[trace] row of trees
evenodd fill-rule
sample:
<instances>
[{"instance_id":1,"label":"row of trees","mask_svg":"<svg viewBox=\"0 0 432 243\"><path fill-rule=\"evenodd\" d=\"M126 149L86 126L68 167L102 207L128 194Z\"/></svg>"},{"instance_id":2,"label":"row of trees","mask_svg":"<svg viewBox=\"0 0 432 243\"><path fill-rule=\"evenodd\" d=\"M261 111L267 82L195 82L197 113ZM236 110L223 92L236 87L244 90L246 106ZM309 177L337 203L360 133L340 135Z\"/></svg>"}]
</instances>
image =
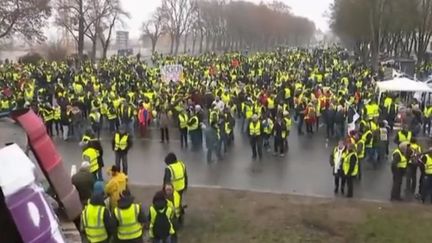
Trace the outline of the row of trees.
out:
<instances>
[{"instance_id":1,"label":"row of trees","mask_svg":"<svg viewBox=\"0 0 432 243\"><path fill-rule=\"evenodd\" d=\"M290 8L282 2L276 1L270 4L255 4L245 1L209 0L162 0L161 4L143 25L143 36L151 39L153 52L161 35L166 35L171 39L170 50L171 54L177 54L182 40L184 52L188 46L192 46L192 51L199 50L199 52L208 51L240 50L248 48L255 50L264 50L280 45L298 45L309 43L313 37L315 30L314 24L307 19L295 16L290 12ZM63 31L63 35L73 40L76 44L78 57L83 57L86 39L91 41L92 45L90 54L91 58L95 58L98 45L102 46L102 58L106 57L115 26L122 24L125 18L129 18L129 14L123 10L119 0L2 0L0 6L0 38L10 38L18 34L31 41L45 41L44 28L48 23L48 19L53 15L55 25Z\"/></svg>"},{"instance_id":2,"label":"row of trees","mask_svg":"<svg viewBox=\"0 0 432 243\"><path fill-rule=\"evenodd\" d=\"M432 33L432 0L336 0L331 9L331 29L339 36L343 43L353 48L365 58L370 59L376 68L380 54L388 56L397 56L408 57L415 54L420 64L426 60L426 53Z\"/></svg>"},{"instance_id":3,"label":"row of trees","mask_svg":"<svg viewBox=\"0 0 432 243\"><path fill-rule=\"evenodd\" d=\"M171 42L170 53L174 54L178 53L181 39L183 39L184 52L186 49L188 40L191 40L192 52L197 48L199 52L205 51L230 50L238 50L248 48L256 50L264 50L279 45L300 45L311 41L315 31L315 25L307 19L295 16L290 12L290 8L282 2L276 1L270 4L262 4L257 5L250 2L242 1L208 0L163 0L161 6L157 8L149 19L143 25L143 38L150 38L153 52L161 35L169 35Z\"/></svg>"},{"instance_id":4,"label":"row of trees","mask_svg":"<svg viewBox=\"0 0 432 243\"><path fill-rule=\"evenodd\" d=\"M122 23L123 19L129 17L128 13L123 10L119 0L17 0L2 0L0 6L0 40L3 38L11 38L17 35L21 35L27 40L41 42L45 40L44 29L48 24L48 20L54 13L55 23L63 32L65 38L71 37L76 43L78 56L82 58L84 51L84 45L86 38L90 40L92 44L92 50L90 54L94 60L96 53L97 45L99 42L103 50L103 57L106 57L107 51L111 42L114 26Z\"/></svg>"}]
</instances>

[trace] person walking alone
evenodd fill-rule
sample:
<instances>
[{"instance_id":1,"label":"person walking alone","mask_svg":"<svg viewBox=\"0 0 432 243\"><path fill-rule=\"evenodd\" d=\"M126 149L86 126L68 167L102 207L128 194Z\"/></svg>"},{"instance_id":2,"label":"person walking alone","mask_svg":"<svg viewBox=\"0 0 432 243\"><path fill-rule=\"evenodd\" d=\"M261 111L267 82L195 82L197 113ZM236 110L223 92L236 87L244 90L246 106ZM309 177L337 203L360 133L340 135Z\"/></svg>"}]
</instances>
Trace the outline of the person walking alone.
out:
<instances>
[{"instance_id":1,"label":"person walking alone","mask_svg":"<svg viewBox=\"0 0 432 243\"><path fill-rule=\"evenodd\" d=\"M119 129L114 135L112 142L112 148L115 153L115 163L117 167L121 168L122 168L122 172L126 174L127 176L128 169L128 165L127 154L129 150L132 146L132 140L128 132L127 134L125 125L121 125ZM121 163L121 167L120 166Z\"/></svg>"}]
</instances>

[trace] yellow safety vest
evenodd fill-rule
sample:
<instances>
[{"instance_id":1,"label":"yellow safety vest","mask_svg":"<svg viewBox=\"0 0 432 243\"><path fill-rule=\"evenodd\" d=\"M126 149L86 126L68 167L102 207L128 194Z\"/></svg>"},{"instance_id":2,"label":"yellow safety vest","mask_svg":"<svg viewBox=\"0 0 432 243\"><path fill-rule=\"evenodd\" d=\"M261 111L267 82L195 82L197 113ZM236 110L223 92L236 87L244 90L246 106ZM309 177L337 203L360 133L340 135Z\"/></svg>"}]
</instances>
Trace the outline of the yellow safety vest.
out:
<instances>
[{"instance_id":1,"label":"yellow safety vest","mask_svg":"<svg viewBox=\"0 0 432 243\"><path fill-rule=\"evenodd\" d=\"M181 211L181 196L177 191L173 190L173 199L171 200L167 200L168 206L170 206L173 210L174 213L177 218L180 217Z\"/></svg>"},{"instance_id":2,"label":"yellow safety vest","mask_svg":"<svg viewBox=\"0 0 432 243\"><path fill-rule=\"evenodd\" d=\"M400 160L397 165L397 168L403 168L403 169L407 167L407 163L408 161L406 157L402 154L399 148L396 148L393 153L393 155L396 153L398 153L400 157Z\"/></svg>"},{"instance_id":3,"label":"yellow safety vest","mask_svg":"<svg viewBox=\"0 0 432 243\"><path fill-rule=\"evenodd\" d=\"M53 115L54 120L58 121L59 120L61 119L61 111L60 107L56 107L54 110L54 117Z\"/></svg>"},{"instance_id":4,"label":"yellow safety vest","mask_svg":"<svg viewBox=\"0 0 432 243\"><path fill-rule=\"evenodd\" d=\"M373 136L371 130L366 131L364 134L363 134L361 139L364 141L365 145L365 147L370 148L374 147L373 146ZM371 134L372 137L371 138L368 144L366 144L366 139L369 134Z\"/></svg>"},{"instance_id":5,"label":"yellow safety vest","mask_svg":"<svg viewBox=\"0 0 432 243\"><path fill-rule=\"evenodd\" d=\"M138 220L138 218L140 207L138 204L134 203L127 209L115 208L114 213L116 218L119 223L117 230L117 235L118 239L123 240L130 240L135 239L141 237L143 232L141 223Z\"/></svg>"},{"instance_id":6,"label":"yellow safety vest","mask_svg":"<svg viewBox=\"0 0 432 243\"><path fill-rule=\"evenodd\" d=\"M180 127L182 129L187 128L188 118L186 114L180 114L178 115L179 119Z\"/></svg>"},{"instance_id":7,"label":"yellow safety vest","mask_svg":"<svg viewBox=\"0 0 432 243\"><path fill-rule=\"evenodd\" d=\"M191 131L197 130L199 125L199 121L197 116L195 115L196 116L192 116L189 121L189 123L192 123L192 125L188 126L188 130Z\"/></svg>"},{"instance_id":8,"label":"yellow safety vest","mask_svg":"<svg viewBox=\"0 0 432 243\"><path fill-rule=\"evenodd\" d=\"M123 135L120 139L120 134L116 132L114 142L115 142L115 146L114 150L117 151L123 151L127 148L128 136L129 135Z\"/></svg>"},{"instance_id":9,"label":"yellow safety vest","mask_svg":"<svg viewBox=\"0 0 432 243\"><path fill-rule=\"evenodd\" d=\"M225 132L226 134L230 134L232 131L230 124L228 121L225 121L224 126Z\"/></svg>"},{"instance_id":10,"label":"yellow safety vest","mask_svg":"<svg viewBox=\"0 0 432 243\"><path fill-rule=\"evenodd\" d=\"M99 123L100 121L101 114L98 112L92 112L91 114L90 112L90 116L89 114L90 118L91 118L95 121L93 122Z\"/></svg>"},{"instance_id":11,"label":"yellow safety vest","mask_svg":"<svg viewBox=\"0 0 432 243\"><path fill-rule=\"evenodd\" d=\"M268 123L266 127L264 129L264 133L265 133L269 135L272 133L274 125L273 121L271 119L267 119Z\"/></svg>"},{"instance_id":12,"label":"yellow safety vest","mask_svg":"<svg viewBox=\"0 0 432 243\"><path fill-rule=\"evenodd\" d=\"M412 137L412 132L410 131L409 130L407 135L406 135L401 132L403 131L399 131L397 135L398 137L398 139L400 143L405 142L410 142Z\"/></svg>"},{"instance_id":13,"label":"yellow safety vest","mask_svg":"<svg viewBox=\"0 0 432 243\"><path fill-rule=\"evenodd\" d=\"M156 218L158 213L154 206L152 205L149 210L150 214L150 219L149 234L150 238L154 238L155 237L153 229L154 229L155 225ZM175 231L171 221L171 219L173 216L173 211L171 207L168 206L158 212L161 214L165 213L166 217L167 217L170 224L169 234L172 235L176 234L175 233Z\"/></svg>"},{"instance_id":14,"label":"yellow safety vest","mask_svg":"<svg viewBox=\"0 0 432 243\"><path fill-rule=\"evenodd\" d=\"M428 155L426 155L427 161L426 159L425 168L425 174L431 176L432 176L432 158Z\"/></svg>"},{"instance_id":15,"label":"yellow safety vest","mask_svg":"<svg viewBox=\"0 0 432 243\"><path fill-rule=\"evenodd\" d=\"M183 190L185 187L185 166L183 162L182 161L178 161L174 163L167 166L171 174L171 183L174 189L174 190L179 191Z\"/></svg>"},{"instance_id":16,"label":"yellow safety vest","mask_svg":"<svg viewBox=\"0 0 432 243\"><path fill-rule=\"evenodd\" d=\"M106 208L103 206L88 204L84 209L82 213L81 219L83 228L84 228L86 237L89 242L92 243L100 242L104 241L108 239L108 235L105 227L103 218Z\"/></svg>"},{"instance_id":17,"label":"yellow safety vest","mask_svg":"<svg viewBox=\"0 0 432 243\"><path fill-rule=\"evenodd\" d=\"M268 105L268 109L274 109L275 107L275 103L273 98L269 98L267 99Z\"/></svg>"},{"instance_id":18,"label":"yellow safety vest","mask_svg":"<svg viewBox=\"0 0 432 243\"><path fill-rule=\"evenodd\" d=\"M249 105L245 105L245 113L246 119L250 119L253 115L253 110L251 106Z\"/></svg>"},{"instance_id":19,"label":"yellow safety vest","mask_svg":"<svg viewBox=\"0 0 432 243\"><path fill-rule=\"evenodd\" d=\"M359 150L358 153L358 157L359 159L363 159L365 156L365 141L362 139L361 139L357 142L356 146L357 148L361 148L360 152Z\"/></svg>"},{"instance_id":20,"label":"yellow safety vest","mask_svg":"<svg viewBox=\"0 0 432 243\"><path fill-rule=\"evenodd\" d=\"M86 148L83 152L82 157L84 161L88 161L90 163L90 167L89 170L91 173L95 172L99 169L98 158L98 154L99 154L97 150L93 148L89 147L90 148Z\"/></svg>"},{"instance_id":21,"label":"yellow safety vest","mask_svg":"<svg viewBox=\"0 0 432 243\"><path fill-rule=\"evenodd\" d=\"M358 160L356 152L350 152L349 154L344 157L343 162L342 168L345 175L349 175L348 174L350 167L350 161L352 156L355 156L356 158L356 163L354 168L350 176L356 176L358 173Z\"/></svg>"},{"instance_id":22,"label":"yellow safety vest","mask_svg":"<svg viewBox=\"0 0 432 243\"><path fill-rule=\"evenodd\" d=\"M261 134L261 123L259 122L253 123L255 122L250 122L249 129L250 131L250 135L253 136L260 136Z\"/></svg>"}]
</instances>

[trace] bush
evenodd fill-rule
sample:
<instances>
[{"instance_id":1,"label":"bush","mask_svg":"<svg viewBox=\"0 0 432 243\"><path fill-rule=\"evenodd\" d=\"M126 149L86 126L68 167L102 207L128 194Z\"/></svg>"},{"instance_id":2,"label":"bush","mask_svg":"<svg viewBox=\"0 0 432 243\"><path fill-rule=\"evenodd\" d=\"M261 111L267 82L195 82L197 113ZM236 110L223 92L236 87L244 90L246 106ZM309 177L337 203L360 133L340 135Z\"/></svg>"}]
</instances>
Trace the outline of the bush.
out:
<instances>
[{"instance_id":1,"label":"bush","mask_svg":"<svg viewBox=\"0 0 432 243\"><path fill-rule=\"evenodd\" d=\"M22 63L29 64L27 63L36 64L41 60L43 60L43 58L39 53L35 52L31 52L19 58L19 61Z\"/></svg>"}]
</instances>

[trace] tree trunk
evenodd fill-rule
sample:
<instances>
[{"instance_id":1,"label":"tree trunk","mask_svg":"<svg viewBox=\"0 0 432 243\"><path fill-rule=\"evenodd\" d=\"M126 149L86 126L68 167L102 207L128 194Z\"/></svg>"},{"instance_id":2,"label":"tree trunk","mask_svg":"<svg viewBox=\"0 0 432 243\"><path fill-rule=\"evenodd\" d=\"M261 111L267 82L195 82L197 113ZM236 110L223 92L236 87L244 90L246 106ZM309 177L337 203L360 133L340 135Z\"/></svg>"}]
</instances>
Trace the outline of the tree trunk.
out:
<instances>
[{"instance_id":1,"label":"tree trunk","mask_svg":"<svg viewBox=\"0 0 432 243\"><path fill-rule=\"evenodd\" d=\"M199 53L202 53L203 49L204 35L203 31L201 31L200 34L200 40L199 49Z\"/></svg>"},{"instance_id":2,"label":"tree trunk","mask_svg":"<svg viewBox=\"0 0 432 243\"><path fill-rule=\"evenodd\" d=\"M195 48L197 39L197 35L195 34L193 35L192 44L192 54L196 53L195 52Z\"/></svg>"},{"instance_id":3,"label":"tree trunk","mask_svg":"<svg viewBox=\"0 0 432 243\"><path fill-rule=\"evenodd\" d=\"M156 46L158 39L156 38L151 38L151 43L152 47L151 52L153 54L155 52Z\"/></svg>"},{"instance_id":4,"label":"tree trunk","mask_svg":"<svg viewBox=\"0 0 432 243\"><path fill-rule=\"evenodd\" d=\"M103 59L106 59L107 55L107 53L109 45L108 43L104 44L106 45L102 44L103 51L102 56Z\"/></svg>"},{"instance_id":5,"label":"tree trunk","mask_svg":"<svg viewBox=\"0 0 432 243\"><path fill-rule=\"evenodd\" d=\"M172 34L170 34L170 42L171 40L170 47L170 54L173 54L174 46L175 38L174 40L174 35Z\"/></svg>"},{"instance_id":6,"label":"tree trunk","mask_svg":"<svg viewBox=\"0 0 432 243\"><path fill-rule=\"evenodd\" d=\"M78 41L77 45L78 51L78 55L79 59L81 59L83 58L84 48L84 34L85 36L84 29L84 15L83 4L83 0L79 0L78 3L79 3L79 7L78 32Z\"/></svg>"},{"instance_id":7,"label":"tree trunk","mask_svg":"<svg viewBox=\"0 0 432 243\"><path fill-rule=\"evenodd\" d=\"M185 33L184 38L183 49L183 53L186 53L187 51L187 43L188 37L187 33Z\"/></svg>"},{"instance_id":8,"label":"tree trunk","mask_svg":"<svg viewBox=\"0 0 432 243\"><path fill-rule=\"evenodd\" d=\"M181 36L179 34L175 36L175 48L174 55L177 55L178 53L179 46L180 44L180 40Z\"/></svg>"},{"instance_id":9,"label":"tree trunk","mask_svg":"<svg viewBox=\"0 0 432 243\"><path fill-rule=\"evenodd\" d=\"M96 59L97 42L97 40L96 35L93 40L92 38L92 47L91 56L91 60L94 62Z\"/></svg>"}]
</instances>

